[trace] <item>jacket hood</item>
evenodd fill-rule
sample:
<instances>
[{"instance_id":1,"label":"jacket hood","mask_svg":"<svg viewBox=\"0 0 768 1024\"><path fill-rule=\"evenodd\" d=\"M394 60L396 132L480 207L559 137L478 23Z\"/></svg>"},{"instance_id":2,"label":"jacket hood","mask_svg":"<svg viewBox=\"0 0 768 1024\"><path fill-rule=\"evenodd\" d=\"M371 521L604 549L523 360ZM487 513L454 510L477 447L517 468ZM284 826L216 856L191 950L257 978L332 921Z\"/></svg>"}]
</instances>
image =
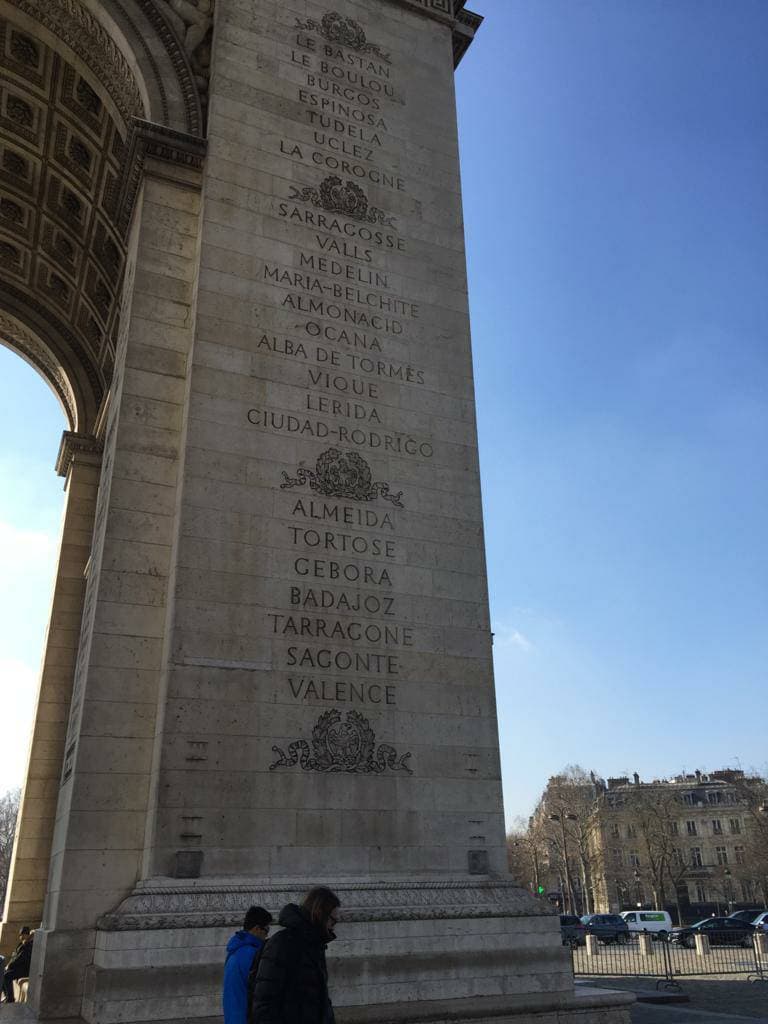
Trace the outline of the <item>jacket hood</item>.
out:
<instances>
[{"instance_id":1,"label":"jacket hood","mask_svg":"<svg viewBox=\"0 0 768 1024\"><path fill-rule=\"evenodd\" d=\"M333 939L335 935L319 928L311 922L304 909L292 903L286 905L280 912L278 919L278 924L283 927L294 931L300 934L308 941L325 945Z\"/></svg>"},{"instance_id":2,"label":"jacket hood","mask_svg":"<svg viewBox=\"0 0 768 1024\"><path fill-rule=\"evenodd\" d=\"M261 940L247 931L241 930L232 935L227 944L226 950L228 954L233 954L245 946L260 947L262 944Z\"/></svg>"}]
</instances>

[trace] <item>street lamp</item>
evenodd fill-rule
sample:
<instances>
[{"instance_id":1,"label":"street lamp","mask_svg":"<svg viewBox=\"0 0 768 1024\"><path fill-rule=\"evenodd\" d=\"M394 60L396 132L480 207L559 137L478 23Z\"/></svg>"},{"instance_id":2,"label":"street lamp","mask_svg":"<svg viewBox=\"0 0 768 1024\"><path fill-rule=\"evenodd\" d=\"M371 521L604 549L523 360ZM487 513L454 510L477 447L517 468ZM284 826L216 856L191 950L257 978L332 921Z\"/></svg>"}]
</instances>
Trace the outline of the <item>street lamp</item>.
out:
<instances>
[{"instance_id":1,"label":"street lamp","mask_svg":"<svg viewBox=\"0 0 768 1024\"><path fill-rule=\"evenodd\" d=\"M641 878L640 873L636 867L633 873L633 875L636 887L636 904L638 909L640 909L642 905L640 898L640 882Z\"/></svg>"},{"instance_id":2,"label":"street lamp","mask_svg":"<svg viewBox=\"0 0 768 1024\"><path fill-rule=\"evenodd\" d=\"M725 883L724 885L729 915L733 909L733 902L732 874L730 868L726 867L724 870Z\"/></svg>"}]
</instances>

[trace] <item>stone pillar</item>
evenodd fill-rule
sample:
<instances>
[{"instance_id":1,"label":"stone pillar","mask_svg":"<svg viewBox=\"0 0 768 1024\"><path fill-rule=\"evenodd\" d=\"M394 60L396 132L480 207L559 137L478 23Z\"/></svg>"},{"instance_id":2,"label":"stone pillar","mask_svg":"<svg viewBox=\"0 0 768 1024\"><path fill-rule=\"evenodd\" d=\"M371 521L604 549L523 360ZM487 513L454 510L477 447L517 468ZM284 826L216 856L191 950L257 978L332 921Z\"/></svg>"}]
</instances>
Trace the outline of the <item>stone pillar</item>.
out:
<instances>
[{"instance_id":1,"label":"stone pillar","mask_svg":"<svg viewBox=\"0 0 768 1024\"><path fill-rule=\"evenodd\" d=\"M711 955L711 951L709 939L707 935L698 932L695 936L695 941L696 955L700 957L706 957Z\"/></svg>"},{"instance_id":2,"label":"stone pillar","mask_svg":"<svg viewBox=\"0 0 768 1024\"><path fill-rule=\"evenodd\" d=\"M757 932L754 936L754 943L757 956L761 959L768 958L768 935L764 932Z\"/></svg>"},{"instance_id":3,"label":"stone pillar","mask_svg":"<svg viewBox=\"0 0 768 1024\"><path fill-rule=\"evenodd\" d=\"M655 954L653 943L653 936L647 932L643 932L638 935L640 955L645 957L652 956Z\"/></svg>"},{"instance_id":4,"label":"stone pillar","mask_svg":"<svg viewBox=\"0 0 768 1024\"><path fill-rule=\"evenodd\" d=\"M64 477L66 494L58 562L48 629L42 661L36 709L29 751L25 785L22 796L0 940L0 953L6 954L16 945L18 929L23 925L37 927L41 921L49 868L54 823L86 582L85 573L90 553L101 458L101 444L92 437L65 431L57 460L57 472Z\"/></svg>"},{"instance_id":5,"label":"stone pillar","mask_svg":"<svg viewBox=\"0 0 768 1024\"><path fill-rule=\"evenodd\" d=\"M150 785L169 616L180 458L195 312L200 190L201 143L175 133L158 143L159 129L147 126L141 154L143 179L131 234L116 362L105 429L103 466L97 502L93 544L58 803L43 924L36 939L29 998L41 1017L79 1017L83 1006L86 967L93 961L97 920L129 893L140 877L150 798Z\"/></svg>"},{"instance_id":6,"label":"stone pillar","mask_svg":"<svg viewBox=\"0 0 768 1024\"><path fill-rule=\"evenodd\" d=\"M587 934L585 941L586 943L586 952L588 957L596 957L600 955L600 951L598 937L592 934Z\"/></svg>"}]
</instances>

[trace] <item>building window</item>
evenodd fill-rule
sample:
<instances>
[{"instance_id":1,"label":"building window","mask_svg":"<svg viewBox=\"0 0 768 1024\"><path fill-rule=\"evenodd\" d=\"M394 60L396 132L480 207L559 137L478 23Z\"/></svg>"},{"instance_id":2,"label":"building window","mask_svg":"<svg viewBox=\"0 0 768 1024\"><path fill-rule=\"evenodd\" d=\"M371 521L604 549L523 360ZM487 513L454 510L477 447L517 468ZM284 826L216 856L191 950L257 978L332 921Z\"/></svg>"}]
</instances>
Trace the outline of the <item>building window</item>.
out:
<instances>
[{"instance_id":1,"label":"building window","mask_svg":"<svg viewBox=\"0 0 768 1024\"><path fill-rule=\"evenodd\" d=\"M612 838L619 838L620 836L619 823L612 823L610 829L610 834Z\"/></svg>"},{"instance_id":2,"label":"building window","mask_svg":"<svg viewBox=\"0 0 768 1024\"><path fill-rule=\"evenodd\" d=\"M696 901L703 903L707 901L707 893L706 888L703 883L699 882L696 885Z\"/></svg>"},{"instance_id":3,"label":"building window","mask_svg":"<svg viewBox=\"0 0 768 1024\"><path fill-rule=\"evenodd\" d=\"M640 858L638 850L630 850L628 857L628 861L630 866L636 868L640 868Z\"/></svg>"},{"instance_id":4,"label":"building window","mask_svg":"<svg viewBox=\"0 0 768 1024\"><path fill-rule=\"evenodd\" d=\"M614 848L612 851L613 861L616 866L621 866L623 862L622 850L619 848Z\"/></svg>"},{"instance_id":5,"label":"building window","mask_svg":"<svg viewBox=\"0 0 768 1024\"><path fill-rule=\"evenodd\" d=\"M741 887L742 899L745 901L751 901L753 898L753 884L752 880L742 880Z\"/></svg>"},{"instance_id":6,"label":"building window","mask_svg":"<svg viewBox=\"0 0 768 1024\"><path fill-rule=\"evenodd\" d=\"M735 861L737 865L745 865L745 850L744 846L738 845L734 849L735 857Z\"/></svg>"},{"instance_id":7,"label":"building window","mask_svg":"<svg viewBox=\"0 0 768 1024\"><path fill-rule=\"evenodd\" d=\"M721 835L723 830L722 829L722 823L720 819L712 819L712 830L714 835Z\"/></svg>"},{"instance_id":8,"label":"building window","mask_svg":"<svg viewBox=\"0 0 768 1024\"><path fill-rule=\"evenodd\" d=\"M695 821L690 821L686 821L686 829L688 835L697 835L697 826Z\"/></svg>"},{"instance_id":9,"label":"building window","mask_svg":"<svg viewBox=\"0 0 768 1024\"><path fill-rule=\"evenodd\" d=\"M669 824L669 831L671 835L678 835L679 831L678 822L676 821L671 821Z\"/></svg>"},{"instance_id":10,"label":"building window","mask_svg":"<svg viewBox=\"0 0 768 1024\"><path fill-rule=\"evenodd\" d=\"M724 802L730 805L737 803L736 797L736 793L730 792L724 795Z\"/></svg>"},{"instance_id":11,"label":"building window","mask_svg":"<svg viewBox=\"0 0 768 1024\"><path fill-rule=\"evenodd\" d=\"M694 803L694 797L693 793L684 793L682 799L684 804L692 806Z\"/></svg>"},{"instance_id":12,"label":"building window","mask_svg":"<svg viewBox=\"0 0 768 1024\"><path fill-rule=\"evenodd\" d=\"M627 827L627 838L632 839L636 838L637 834L636 826L630 823Z\"/></svg>"},{"instance_id":13,"label":"building window","mask_svg":"<svg viewBox=\"0 0 768 1024\"><path fill-rule=\"evenodd\" d=\"M731 834L741 834L741 823L739 819L729 819L729 826Z\"/></svg>"},{"instance_id":14,"label":"building window","mask_svg":"<svg viewBox=\"0 0 768 1024\"><path fill-rule=\"evenodd\" d=\"M682 867L684 862L683 857L682 851L678 848L674 848L672 852L673 861L676 866Z\"/></svg>"},{"instance_id":15,"label":"building window","mask_svg":"<svg viewBox=\"0 0 768 1024\"><path fill-rule=\"evenodd\" d=\"M717 864L720 865L727 865L728 861L727 848L724 846L716 846L715 849Z\"/></svg>"},{"instance_id":16,"label":"building window","mask_svg":"<svg viewBox=\"0 0 768 1024\"><path fill-rule=\"evenodd\" d=\"M691 867L700 867L703 865L702 858L701 847L692 847L690 851L691 855Z\"/></svg>"},{"instance_id":17,"label":"building window","mask_svg":"<svg viewBox=\"0 0 768 1024\"><path fill-rule=\"evenodd\" d=\"M713 804L720 804L722 801L722 793L718 791L708 792L707 797L708 803Z\"/></svg>"}]
</instances>

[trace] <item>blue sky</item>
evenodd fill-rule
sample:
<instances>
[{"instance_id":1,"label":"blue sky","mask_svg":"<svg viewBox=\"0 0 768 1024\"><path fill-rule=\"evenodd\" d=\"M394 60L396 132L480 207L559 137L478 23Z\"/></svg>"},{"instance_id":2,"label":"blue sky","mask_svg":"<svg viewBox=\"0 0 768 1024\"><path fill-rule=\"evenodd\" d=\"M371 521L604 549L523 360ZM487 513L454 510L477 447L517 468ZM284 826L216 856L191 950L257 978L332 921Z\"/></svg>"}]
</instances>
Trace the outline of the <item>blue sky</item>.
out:
<instances>
[{"instance_id":1,"label":"blue sky","mask_svg":"<svg viewBox=\"0 0 768 1024\"><path fill-rule=\"evenodd\" d=\"M487 19L457 75L481 457L507 817L528 813L548 776L572 761L608 775L639 771L645 778L739 763L766 771L768 568L766 529L768 409L768 6L761 0L600 0L471 0ZM56 400L30 368L0 347L0 574L16 580L0 595L1 677L21 694L0 750L0 788L21 778L25 728L45 625L63 492L52 468L64 422Z\"/></svg>"},{"instance_id":2,"label":"blue sky","mask_svg":"<svg viewBox=\"0 0 768 1024\"><path fill-rule=\"evenodd\" d=\"M726 764L766 768L768 561L765 523L768 486L768 287L768 8L764 3L606 0L600 2L485 0L474 5L487 19L457 75L481 457L507 814L526 814L549 775L571 761L610 775L638 770L645 778Z\"/></svg>"}]
</instances>

